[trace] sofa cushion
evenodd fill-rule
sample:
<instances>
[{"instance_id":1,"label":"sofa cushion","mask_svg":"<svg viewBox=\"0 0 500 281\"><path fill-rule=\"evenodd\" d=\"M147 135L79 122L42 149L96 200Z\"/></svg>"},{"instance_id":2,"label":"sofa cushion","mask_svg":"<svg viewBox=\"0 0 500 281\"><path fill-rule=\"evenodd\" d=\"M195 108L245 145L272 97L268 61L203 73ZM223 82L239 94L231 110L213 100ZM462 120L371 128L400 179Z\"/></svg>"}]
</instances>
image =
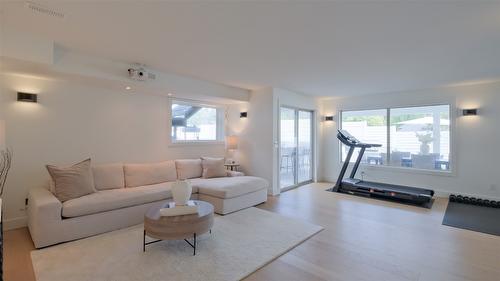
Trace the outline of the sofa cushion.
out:
<instances>
[{"instance_id":1,"label":"sofa cushion","mask_svg":"<svg viewBox=\"0 0 500 281\"><path fill-rule=\"evenodd\" d=\"M177 171L177 175L178 179L185 179L198 178L202 177L202 166L201 159L181 159L175 161Z\"/></svg>"},{"instance_id":2,"label":"sofa cushion","mask_svg":"<svg viewBox=\"0 0 500 281\"><path fill-rule=\"evenodd\" d=\"M62 216L67 218L93 214L117 209L144 204L167 199L172 197L171 190L172 182L129 188L116 189L99 191L98 192L64 202L62 210Z\"/></svg>"},{"instance_id":3,"label":"sofa cushion","mask_svg":"<svg viewBox=\"0 0 500 281\"><path fill-rule=\"evenodd\" d=\"M62 202L96 192L94 185L90 158L69 167L61 167L50 165L45 165L54 183L54 195Z\"/></svg>"},{"instance_id":4,"label":"sofa cushion","mask_svg":"<svg viewBox=\"0 0 500 281\"><path fill-rule=\"evenodd\" d=\"M237 197L245 194L257 191L264 189L267 189L268 185L269 185L267 181L261 178L249 176L241 176L237 177L229 177L206 179L198 179L192 181L192 185L198 189L198 193L220 198L224 199Z\"/></svg>"},{"instance_id":5,"label":"sofa cushion","mask_svg":"<svg viewBox=\"0 0 500 281\"><path fill-rule=\"evenodd\" d=\"M174 161L165 161L165 162L142 164L124 164L125 184L126 187L134 187L154 184L172 181L175 181L177 178L177 174Z\"/></svg>"},{"instance_id":6,"label":"sofa cushion","mask_svg":"<svg viewBox=\"0 0 500 281\"><path fill-rule=\"evenodd\" d=\"M204 178L208 178L223 177L227 176L226 169L224 165L225 161L224 158L214 158L202 157L202 177Z\"/></svg>"},{"instance_id":7,"label":"sofa cushion","mask_svg":"<svg viewBox=\"0 0 500 281\"><path fill-rule=\"evenodd\" d=\"M122 163L115 163L113 164L105 164L93 166L92 169L94 180L95 188L98 190L103 190L121 188L125 187L124 174L124 169Z\"/></svg>"}]
</instances>

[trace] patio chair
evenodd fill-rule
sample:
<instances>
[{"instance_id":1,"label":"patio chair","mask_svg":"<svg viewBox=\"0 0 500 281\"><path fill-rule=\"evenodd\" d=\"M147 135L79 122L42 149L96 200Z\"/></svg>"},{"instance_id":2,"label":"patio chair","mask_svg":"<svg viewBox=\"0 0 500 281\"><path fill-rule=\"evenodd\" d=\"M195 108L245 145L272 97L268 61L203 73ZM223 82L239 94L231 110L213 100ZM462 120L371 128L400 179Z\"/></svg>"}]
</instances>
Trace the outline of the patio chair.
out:
<instances>
[{"instance_id":1,"label":"patio chair","mask_svg":"<svg viewBox=\"0 0 500 281\"><path fill-rule=\"evenodd\" d=\"M390 159L390 165L393 166L403 166L403 158L407 158L411 157L411 153L410 152L406 152L394 151L395 152L391 152Z\"/></svg>"},{"instance_id":2,"label":"patio chair","mask_svg":"<svg viewBox=\"0 0 500 281\"><path fill-rule=\"evenodd\" d=\"M417 154L413 154L412 157L412 166L415 168L421 169L434 170L435 168L435 160L438 159L439 155L435 154L421 155Z\"/></svg>"}]
</instances>

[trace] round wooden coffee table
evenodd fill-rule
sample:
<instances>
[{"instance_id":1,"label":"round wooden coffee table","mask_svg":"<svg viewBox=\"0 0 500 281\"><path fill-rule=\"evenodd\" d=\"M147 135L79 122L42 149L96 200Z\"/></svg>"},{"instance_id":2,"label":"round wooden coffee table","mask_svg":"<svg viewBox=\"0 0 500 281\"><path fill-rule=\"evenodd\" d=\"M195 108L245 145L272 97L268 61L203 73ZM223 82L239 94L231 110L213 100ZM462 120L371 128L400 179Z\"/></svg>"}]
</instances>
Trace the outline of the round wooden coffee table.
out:
<instances>
[{"instance_id":1,"label":"round wooden coffee table","mask_svg":"<svg viewBox=\"0 0 500 281\"><path fill-rule=\"evenodd\" d=\"M196 255L196 237L207 232L211 231L213 224L214 208L210 203L197 200L193 200L198 206L198 214L174 216L160 216L160 209L165 207L171 200L164 203L157 207L153 207L145 214L144 223L143 250L144 252L146 245L158 242L164 240L185 240L193 249L193 255ZM146 235L159 240L147 242L145 240ZM189 242L187 239L193 237L193 243Z\"/></svg>"}]
</instances>

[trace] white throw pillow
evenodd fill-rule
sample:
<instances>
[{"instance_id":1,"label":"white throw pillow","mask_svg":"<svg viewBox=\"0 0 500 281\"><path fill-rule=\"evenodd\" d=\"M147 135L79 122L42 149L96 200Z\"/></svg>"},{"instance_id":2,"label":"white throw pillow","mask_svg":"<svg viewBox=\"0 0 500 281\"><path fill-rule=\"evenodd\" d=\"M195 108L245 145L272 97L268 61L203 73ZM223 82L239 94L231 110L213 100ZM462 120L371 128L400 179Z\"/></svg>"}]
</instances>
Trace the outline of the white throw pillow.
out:
<instances>
[{"instance_id":1,"label":"white throw pillow","mask_svg":"<svg viewBox=\"0 0 500 281\"><path fill-rule=\"evenodd\" d=\"M177 178L182 180L185 179L196 178L200 178L202 175L202 170L201 159L181 159L175 161L177 172Z\"/></svg>"},{"instance_id":2,"label":"white throw pillow","mask_svg":"<svg viewBox=\"0 0 500 281\"><path fill-rule=\"evenodd\" d=\"M202 169L203 167L202 176L204 178L208 178L225 177L227 176L227 172L225 166L224 167L225 159L223 158L218 158L202 157Z\"/></svg>"}]
</instances>

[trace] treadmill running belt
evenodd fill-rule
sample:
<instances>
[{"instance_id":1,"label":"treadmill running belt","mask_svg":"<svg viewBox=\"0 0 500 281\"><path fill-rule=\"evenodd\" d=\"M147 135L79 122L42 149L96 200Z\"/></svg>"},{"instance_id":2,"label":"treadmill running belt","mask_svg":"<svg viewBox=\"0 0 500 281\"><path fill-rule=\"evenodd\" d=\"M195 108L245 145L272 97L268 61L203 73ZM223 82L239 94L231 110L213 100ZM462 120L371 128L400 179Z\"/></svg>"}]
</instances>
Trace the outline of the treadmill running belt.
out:
<instances>
[{"instance_id":1,"label":"treadmill running belt","mask_svg":"<svg viewBox=\"0 0 500 281\"><path fill-rule=\"evenodd\" d=\"M404 192L412 194L423 194L427 195L432 196L434 192L432 190L426 189L407 186L396 185L384 183L374 182L365 181L361 181L356 185L368 188L382 189L384 190L396 192Z\"/></svg>"}]
</instances>

